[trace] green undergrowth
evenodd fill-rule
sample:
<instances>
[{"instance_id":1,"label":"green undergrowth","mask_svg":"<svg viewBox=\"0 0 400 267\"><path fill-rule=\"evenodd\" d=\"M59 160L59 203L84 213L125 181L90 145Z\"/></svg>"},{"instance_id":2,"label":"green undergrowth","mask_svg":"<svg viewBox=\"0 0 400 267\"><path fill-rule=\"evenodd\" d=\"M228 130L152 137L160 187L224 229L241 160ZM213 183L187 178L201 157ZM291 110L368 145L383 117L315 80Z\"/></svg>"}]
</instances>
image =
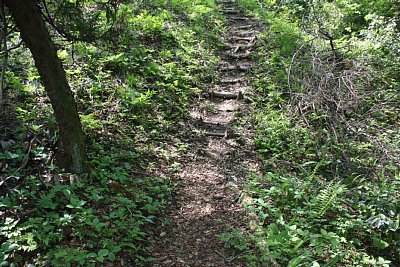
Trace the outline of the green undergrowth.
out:
<instances>
[{"instance_id":1,"label":"green undergrowth","mask_svg":"<svg viewBox=\"0 0 400 267\"><path fill-rule=\"evenodd\" d=\"M91 172L87 176L79 177L59 170L54 162L54 151L58 139L54 117L29 53L25 48L19 47L11 52L6 80L6 98L8 102L0 139L7 143L4 151L0 151L1 168L0 227L0 266L145 266L154 260L149 256L149 242L156 227L165 222L161 214L169 203L174 185L167 177L179 168L178 158L188 147L180 121L187 117L190 103L196 100L204 85L214 80L217 61L213 51L221 45L217 41L223 21L213 1L164 1L123 1L113 15L109 10L96 10L100 6L91 1L49 1L49 11L60 10L56 21L71 33L85 37L80 41L69 42L55 34L58 55L63 61L71 88L75 94L83 126L86 133ZM74 7L86 4L88 14L75 12ZM99 38L89 41L85 39L94 36L97 31L104 33ZM19 38L16 32L10 42L18 42ZM106 22L114 15L114 26ZM90 23L97 26L90 29Z\"/></svg>"},{"instance_id":2,"label":"green undergrowth","mask_svg":"<svg viewBox=\"0 0 400 267\"><path fill-rule=\"evenodd\" d=\"M256 79L253 86L257 93L255 105L257 112L252 118L257 132L254 143L263 161L263 175L250 174L246 190L253 202L247 201L249 212L257 215L257 229L248 235L236 231L221 235L227 246L238 250L238 257L246 259L250 266L398 266L400 262L400 230L399 117L399 45L397 41L399 36L398 7L391 1L379 1L375 3L360 0L346 1L274 1L238 0L240 5L265 23L266 29L260 34L258 50L259 69L254 72Z\"/></svg>"}]
</instances>

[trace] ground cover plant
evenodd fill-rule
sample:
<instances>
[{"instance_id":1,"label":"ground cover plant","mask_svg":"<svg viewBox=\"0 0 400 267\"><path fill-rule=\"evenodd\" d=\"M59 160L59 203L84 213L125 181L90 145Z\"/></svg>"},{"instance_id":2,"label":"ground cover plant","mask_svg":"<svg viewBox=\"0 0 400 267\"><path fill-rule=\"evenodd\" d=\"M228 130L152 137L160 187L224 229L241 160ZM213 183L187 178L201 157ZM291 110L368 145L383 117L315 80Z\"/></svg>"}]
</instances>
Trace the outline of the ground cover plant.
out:
<instances>
[{"instance_id":1,"label":"ground cover plant","mask_svg":"<svg viewBox=\"0 0 400 267\"><path fill-rule=\"evenodd\" d=\"M233 232L222 236L228 246L235 247L241 251L240 256L246 258L251 266L396 266L400 264L399 224L400 220L399 131L399 23L398 19L399 5L391 1L273 1L239 0L239 4L266 24L265 32L259 37L258 57L259 61L254 87L259 93L255 100L257 112L253 118L257 133L255 144L264 162L263 173L250 175L247 188L249 210L257 215L258 229L251 236Z\"/></svg>"},{"instance_id":2,"label":"ground cover plant","mask_svg":"<svg viewBox=\"0 0 400 267\"><path fill-rule=\"evenodd\" d=\"M89 163L89 174L81 175L66 172L57 166L54 153L59 137L53 112L29 51L24 45L7 9L3 8L2 20L9 28L3 28L3 36L7 46L3 53L3 65L8 64L3 74L0 138L1 142L0 153L0 218L0 266L21 266L28 263L37 266L141 266L153 261L148 253L149 239L155 226L164 222L160 215L169 202L175 184L169 180L168 173L173 173L175 160L187 147L184 140L172 137L171 133L180 131L178 122L186 117L189 104L201 91L205 82L212 81L217 61L211 52L220 45L216 41L222 20L213 1L160 1L146 1L40 1L39 4L67 76L68 82L74 93L86 138Z\"/></svg>"},{"instance_id":3,"label":"ground cover plant","mask_svg":"<svg viewBox=\"0 0 400 267\"><path fill-rule=\"evenodd\" d=\"M182 264L186 261L213 265L285 266L400 266L400 175L399 171L400 7L396 1L336 0L242 0L217 2L212 0L67 0L1 0L0 5L0 56L1 60L0 81L0 266L138 266ZM237 230L216 235L237 225ZM245 212L241 204L246 206L248 218L242 218ZM76 129L70 133L68 125Z\"/></svg>"}]
</instances>

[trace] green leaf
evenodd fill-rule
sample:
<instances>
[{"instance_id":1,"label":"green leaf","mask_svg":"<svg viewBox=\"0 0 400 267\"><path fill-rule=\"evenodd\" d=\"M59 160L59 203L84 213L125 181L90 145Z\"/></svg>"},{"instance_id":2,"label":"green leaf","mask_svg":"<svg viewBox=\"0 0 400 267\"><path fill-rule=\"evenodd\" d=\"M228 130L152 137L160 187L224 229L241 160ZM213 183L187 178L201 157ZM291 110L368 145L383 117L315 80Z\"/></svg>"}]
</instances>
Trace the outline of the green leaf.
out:
<instances>
[{"instance_id":1,"label":"green leaf","mask_svg":"<svg viewBox=\"0 0 400 267\"><path fill-rule=\"evenodd\" d=\"M366 264L376 265L374 264L376 264L376 260L370 256L363 256L362 262Z\"/></svg>"},{"instance_id":2,"label":"green leaf","mask_svg":"<svg viewBox=\"0 0 400 267\"><path fill-rule=\"evenodd\" d=\"M320 255L324 253L322 252L324 252L322 247L316 247L315 250L317 253L318 254Z\"/></svg>"},{"instance_id":3,"label":"green leaf","mask_svg":"<svg viewBox=\"0 0 400 267\"><path fill-rule=\"evenodd\" d=\"M108 249L102 249L98 251L98 255L99 257L103 257L107 255L108 255L109 251Z\"/></svg>"},{"instance_id":4,"label":"green leaf","mask_svg":"<svg viewBox=\"0 0 400 267\"><path fill-rule=\"evenodd\" d=\"M115 261L116 257L114 253L113 252L109 252L108 257L109 260L111 261Z\"/></svg>"},{"instance_id":5,"label":"green leaf","mask_svg":"<svg viewBox=\"0 0 400 267\"><path fill-rule=\"evenodd\" d=\"M62 60L68 59L67 58L68 56L68 52L65 50L58 50L57 53L58 57Z\"/></svg>"},{"instance_id":6,"label":"green leaf","mask_svg":"<svg viewBox=\"0 0 400 267\"><path fill-rule=\"evenodd\" d=\"M71 195L71 191L69 189L65 189L64 188L63 193L65 197L69 197Z\"/></svg>"},{"instance_id":7,"label":"green leaf","mask_svg":"<svg viewBox=\"0 0 400 267\"><path fill-rule=\"evenodd\" d=\"M293 259L289 262L288 267L297 267L303 260L302 256L299 256Z\"/></svg>"},{"instance_id":8,"label":"green leaf","mask_svg":"<svg viewBox=\"0 0 400 267\"><path fill-rule=\"evenodd\" d=\"M6 242L1 245L1 250L5 252L9 252L19 247L17 246L19 245L8 243L10 242Z\"/></svg>"},{"instance_id":9,"label":"green leaf","mask_svg":"<svg viewBox=\"0 0 400 267\"><path fill-rule=\"evenodd\" d=\"M0 159L12 159L19 158L20 156L20 155L13 153L11 153L7 151L8 152L2 153L0 153Z\"/></svg>"},{"instance_id":10,"label":"green leaf","mask_svg":"<svg viewBox=\"0 0 400 267\"><path fill-rule=\"evenodd\" d=\"M122 248L118 246L114 246L116 247L113 247L112 252L116 253L120 251L121 249Z\"/></svg>"},{"instance_id":11,"label":"green leaf","mask_svg":"<svg viewBox=\"0 0 400 267\"><path fill-rule=\"evenodd\" d=\"M388 243L383 240L376 238L372 238L373 244L376 248L381 249L381 250L387 248L389 245L389 243Z\"/></svg>"},{"instance_id":12,"label":"green leaf","mask_svg":"<svg viewBox=\"0 0 400 267\"><path fill-rule=\"evenodd\" d=\"M81 200L77 203L77 207L82 207L85 203L86 205L86 201L82 200Z\"/></svg>"},{"instance_id":13,"label":"green leaf","mask_svg":"<svg viewBox=\"0 0 400 267\"><path fill-rule=\"evenodd\" d=\"M97 257L97 254L93 252L92 252L88 254L87 253L87 258Z\"/></svg>"},{"instance_id":14,"label":"green leaf","mask_svg":"<svg viewBox=\"0 0 400 267\"><path fill-rule=\"evenodd\" d=\"M1 251L8 251L8 249L10 245L10 243L8 242L6 242L2 244L1 247Z\"/></svg>"},{"instance_id":15,"label":"green leaf","mask_svg":"<svg viewBox=\"0 0 400 267\"><path fill-rule=\"evenodd\" d=\"M9 248L8 247L8 251L11 251L18 248L18 245L16 244L11 244Z\"/></svg>"},{"instance_id":16,"label":"green leaf","mask_svg":"<svg viewBox=\"0 0 400 267\"><path fill-rule=\"evenodd\" d=\"M336 255L331 261L324 266L325 267L327 267L336 266L336 265L342 258L342 256L338 255Z\"/></svg>"},{"instance_id":17,"label":"green leaf","mask_svg":"<svg viewBox=\"0 0 400 267\"><path fill-rule=\"evenodd\" d=\"M76 199L78 198L72 197L70 201L70 205L69 203L66 207L71 208L81 208L86 202L87 201Z\"/></svg>"}]
</instances>

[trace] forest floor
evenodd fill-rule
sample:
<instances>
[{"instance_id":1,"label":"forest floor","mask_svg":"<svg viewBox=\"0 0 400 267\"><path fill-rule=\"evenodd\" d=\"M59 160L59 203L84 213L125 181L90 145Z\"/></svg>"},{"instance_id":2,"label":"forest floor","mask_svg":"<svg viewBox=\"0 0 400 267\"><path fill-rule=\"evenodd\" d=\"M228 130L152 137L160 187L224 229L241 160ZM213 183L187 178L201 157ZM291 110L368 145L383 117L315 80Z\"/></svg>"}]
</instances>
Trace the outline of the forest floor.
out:
<instances>
[{"instance_id":1,"label":"forest floor","mask_svg":"<svg viewBox=\"0 0 400 267\"><path fill-rule=\"evenodd\" d=\"M186 123L186 129L193 132L189 141L190 149L183 159L179 162L181 167L173 178L179 185L171 206L166 213L170 223L161 227L158 231L160 237L158 241L154 241L153 257L157 259L158 263L152 266L245 266L245 263L237 259L237 255L225 248L219 237L222 233L235 229L244 232L250 231L249 221L246 214L241 186L248 175L254 172L258 172L259 166L258 158L251 138L253 130L250 123L246 122L251 115L251 105L248 98L251 93L251 69L255 63L252 59L252 51L255 46L259 25L256 20L247 16L241 12L233 1L220 1L221 10L226 16L228 30L222 38L226 45L220 56L221 62L219 69L220 82L216 85L210 85L209 91L201 97L190 113L190 118Z\"/></svg>"}]
</instances>

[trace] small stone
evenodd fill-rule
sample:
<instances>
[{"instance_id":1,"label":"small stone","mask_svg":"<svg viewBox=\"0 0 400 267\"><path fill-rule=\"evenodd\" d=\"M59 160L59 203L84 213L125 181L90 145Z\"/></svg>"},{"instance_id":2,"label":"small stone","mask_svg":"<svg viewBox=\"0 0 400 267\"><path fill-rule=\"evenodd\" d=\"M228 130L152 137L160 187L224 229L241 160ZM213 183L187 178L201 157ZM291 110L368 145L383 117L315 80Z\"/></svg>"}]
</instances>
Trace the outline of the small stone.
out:
<instances>
[{"instance_id":1,"label":"small stone","mask_svg":"<svg viewBox=\"0 0 400 267\"><path fill-rule=\"evenodd\" d=\"M171 260L165 260L167 261L163 261L163 265L168 265L169 266L174 262Z\"/></svg>"}]
</instances>

